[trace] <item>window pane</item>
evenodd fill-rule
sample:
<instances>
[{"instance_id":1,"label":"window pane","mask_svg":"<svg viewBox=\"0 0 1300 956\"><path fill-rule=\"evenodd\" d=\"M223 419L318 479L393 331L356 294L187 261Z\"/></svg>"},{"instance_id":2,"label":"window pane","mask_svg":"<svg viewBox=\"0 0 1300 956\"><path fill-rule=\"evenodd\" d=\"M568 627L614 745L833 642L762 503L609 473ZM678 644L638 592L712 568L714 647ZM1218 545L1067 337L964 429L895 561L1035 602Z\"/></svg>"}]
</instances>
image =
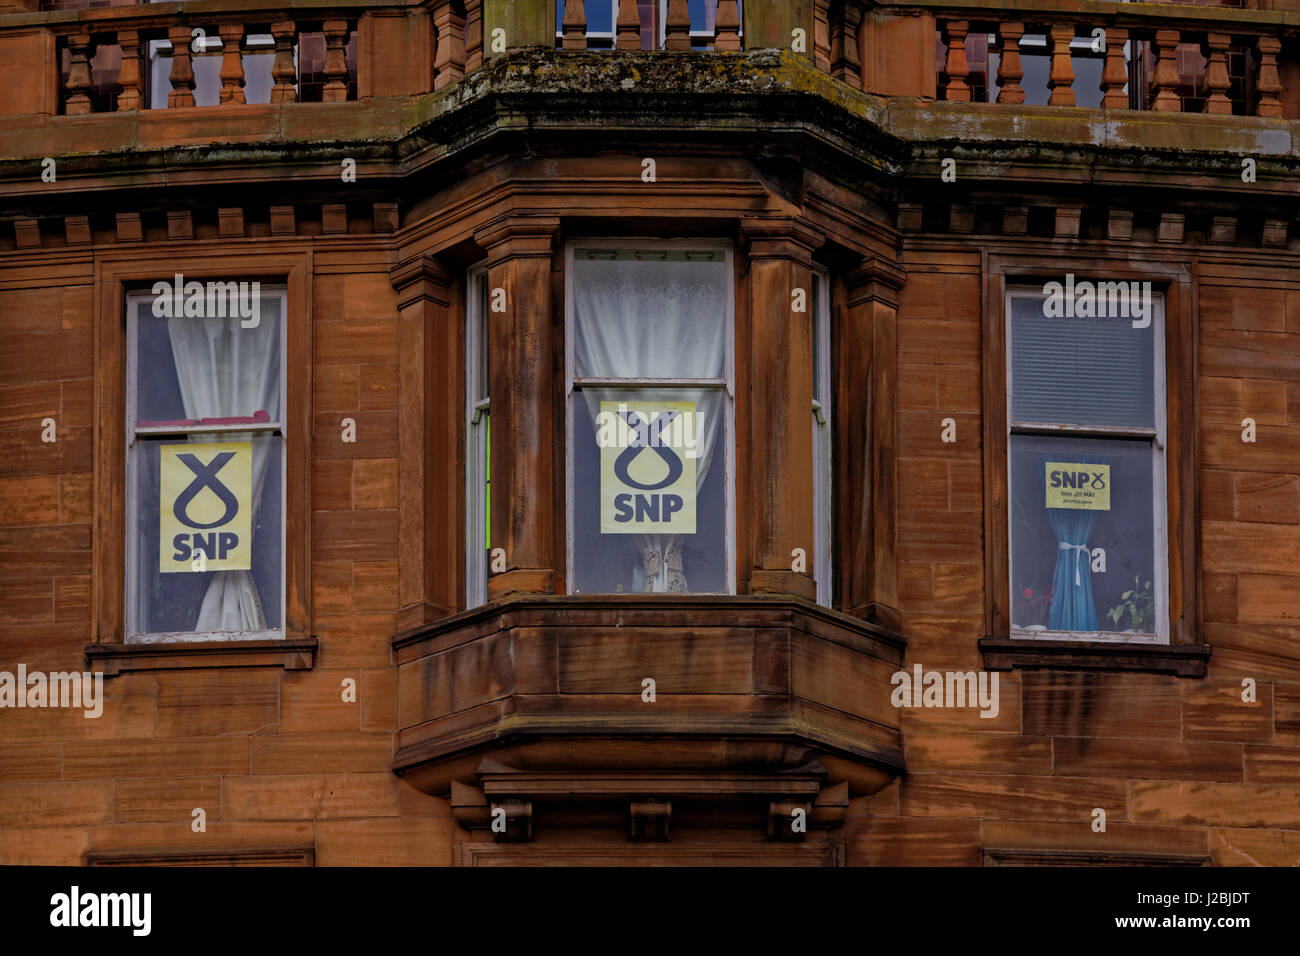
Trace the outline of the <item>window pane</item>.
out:
<instances>
[{"instance_id":1,"label":"window pane","mask_svg":"<svg viewBox=\"0 0 1300 956\"><path fill-rule=\"evenodd\" d=\"M1011 466L1012 619L1013 627L1057 631L1128 631L1155 633L1155 523L1153 513L1153 450L1150 440L1112 440L1011 435L1010 440Z\"/></svg>"},{"instance_id":2,"label":"window pane","mask_svg":"<svg viewBox=\"0 0 1300 956\"><path fill-rule=\"evenodd\" d=\"M711 32L715 29L718 0L688 0L688 10L692 31L706 31Z\"/></svg>"},{"instance_id":3,"label":"window pane","mask_svg":"<svg viewBox=\"0 0 1300 956\"><path fill-rule=\"evenodd\" d=\"M1020 41L1021 63L1024 74L1020 84L1025 94L1025 105L1046 105L1051 97L1048 82L1050 74L1051 58L1049 52L1048 37L1044 34L1030 34L1026 33Z\"/></svg>"},{"instance_id":4,"label":"window pane","mask_svg":"<svg viewBox=\"0 0 1300 956\"><path fill-rule=\"evenodd\" d=\"M616 14L617 0L586 0L584 7L587 33L613 33ZM563 33L563 22L567 5L567 0L557 0L555 7L557 33Z\"/></svg>"},{"instance_id":5,"label":"window pane","mask_svg":"<svg viewBox=\"0 0 1300 956\"><path fill-rule=\"evenodd\" d=\"M814 274L812 284L811 306L812 328L813 398L815 402L824 402L823 385L822 354L822 328L823 318L821 308L822 284L822 276Z\"/></svg>"},{"instance_id":6,"label":"window pane","mask_svg":"<svg viewBox=\"0 0 1300 956\"><path fill-rule=\"evenodd\" d=\"M466 586L467 606L473 607L486 601L491 549L490 511L491 504L490 419L489 412L485 409L480 412L477 420L471 424L468 435L469 448L466 533L466 544L468 551L468 576Z\"/></svg>"},{"instance_id":7,"label":"window pane","mask_svg":"<svg viewBox=\"0 0 1300 956\"><path fill-rule=\"evenodd\" d=\"M812 318L813 400L821 405L824 418L830 415L831 393L832 337L830 303L829 278L823 273L814 273L811 298Z\"/></svg>"},{"instance_id":8,"label":"window pane","mask_svg":"<svg viewBox=\"0 0 1300 956\"><path fill-rule=\"evenodd\" d=\"M615 4L607 0L589 0L585 5L588 32L612 33L614 29L615 18L614 9Z\"/></svg>"},{"instance_id":9,"label":"window pane","mask_svg":"<svg viewBox=\"0 0 1300 956\"><path fill-rule=\"evenodd\" d=\"M148 86L149 108L155 109L166 108L168 96L172 89L169 78L172 64L170 41L150 40L148 44L148 52L150 73Z\"/></svg>"},{"instance_id":10,"label":"window pane","mask_svg":"<svg viewBox=\"0 0 1300 956\"><path fill-rule=\"evenodd\" d=\"M245 78L245 99L247 104L262 104L269 103L272 88L274 84L272 73L275 57L274 52L259 52L257 53L243 53L242 60ZM246 44L250 47L257 36L249 36ZM267 39L274 39L269 35L262 35Z\"/></svg>"},{"instance_id":11,"label":"window pane","mask_svg":"<svg viewBox=\"0 0 1300 956\"><path fill-rule=\"evenodd\" d=\"M136 598L131 633L229 632L281 628L282 438L250 433L224 433L217 436L193 436L193 441L141 440L136 461L136 507L135 548ZM162 505L164 485L168 489L165 514ZM251 530L251 540L245 542L244 526Z\"/></svg>"},{"instance_id":12,"label":"window pane","mask_svg":"<svg viewBox=\"0 0 1300 956\"><path fill-rule=\"evenodd\" d=\"M831 485L831 435L829 423L823 422L814 412L813 419L814 462L814 509L816 521L814 571L818 603L829 606L831 602L831 548L832 522L830 493Z\"/></svg>"},{"instance_id":13,"label":"window pane","mask_svg":"<svg viewBox=\"0 0 1300 956\"><path fill-rule=\"evenodd\" d=\"M818 602L829 607L831 600L831 562L830 557L832 526L831 521L831 447L829 361L829 345L830 339L828 281L823 273L814 273L812 287L813 396L815 409L812 416L814 451L814 510L816 517L814 570Z\"/></svg>"},{"instance_id":14,"label":"window pane","mask_svg":"<svg viewBox=\"0 0 1300 956\"><path fill-rule=\"evenodd\" d=\"M1121 427L1155 427L1155 321L1143 328L1134 328L1132 317L1101 318L1051 317L1044 315L1045 299L1011 297L1012 421Z\"/></svg>"},{"instance_id":15,"label":"window pane","mask_svg":"<svg viewBox=\"0 0 1300 956\"><path fill-rule=\"evenodd\" d=\"M211 420L204 423L246 423L279 420L280 406L281 336L280 297L261 295L254 299L250 292L241 300L250 316L253 303L257 303L256 325L246 328L239 314L224 318L155 316L155 298L150 295L137 302L137 419L140 426ZM174 311L174 301L167 304L167 311Z\"/></svg>"},{"instance_id":16,"label":"window pane","mask_svg":"<svg viewBox=\"0 0 1300 956\"><path fill-rule=\"evenodd\" d=\"M1072 88L1076 96L1076 106L1086 108L1100 108L1102 99L1101 79L1105 60L1100 56L1081 56L1076 49L1070 59L1075 78Z\"/></svg>"},{"instance_id":17,"label":"window pane","mask_svg":"<svg viewBox=\"0 0 1300 956\"><path fill-rule=\"evenodd\" d=\"M726 373L725 355L730 275L722 252L705 251L622 252L578 249L573 256L576 377L707 378L722 378Z\"/></svg>"},{"instance_id":18,"label":"window pane","mask_svg":"<svg viewBox=\"0 0 1300 956\"><path fill-rule=\"evenodd\" d=\"M573 564L575 593L618 593L647 592L720 593L728 590L725 535L727 527L725 393L717 389L588 389L575 391L571 426L574 462Z\"/></svg>"},{"instance_id":19,"label":"window pane","mask_svg":"<svg viewBox=\"0 0 1300 956\"><path fill-rule=\"evenodd\" d=\"M191 60L194 77L194 88L193 93L196 106L202 107L219 105L221 86L220 71L223 59L219 52L200 55L193 55Z\"/></svg>"},{"instance_id":20,"label":"window pane","mask_svg":"<svg viewBox=\"0 0 1300 956\"><path fill-rule=\"evenodd\" d=\"M486 271L477 278L477 374L476 378L477 390L476 400L485 401L490 397L489 358L489 316L488 277Z\"/></svg>"},{"instance_id":21,"label":"window pane","mask_svg":"<svg viewBox=\"0 0 1300 956\"><path fill-rule=\"evenodd\" d=\"M469 392L468 397L468 439L466 540L468 568L466 591L468 606L473 607L486 601L491 549L490 517L491 491L489 381L489 286L487 272L479 272L470 276L469 322L467 348Z\"/></svg>"}]
</instances>

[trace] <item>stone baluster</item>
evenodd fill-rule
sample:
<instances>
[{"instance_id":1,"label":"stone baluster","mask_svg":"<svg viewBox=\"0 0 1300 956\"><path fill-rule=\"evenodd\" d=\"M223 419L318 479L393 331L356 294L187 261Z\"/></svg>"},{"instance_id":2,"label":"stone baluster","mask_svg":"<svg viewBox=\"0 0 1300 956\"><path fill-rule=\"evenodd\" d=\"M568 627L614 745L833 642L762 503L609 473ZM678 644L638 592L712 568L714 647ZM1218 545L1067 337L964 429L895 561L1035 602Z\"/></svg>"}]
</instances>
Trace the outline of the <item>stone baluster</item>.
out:
<instances>
[{"instance_id":1,"label":"stone baluster","mask_svg":"<svg viewBox=\"0 0 1300 956\"><path fill-rule=\"evenodd\" d=\"M1274 36L1260 36L1256 42L1260 61L1256 86L1259 93L1259 99L1256 114L1262 117L1281 117L1284 113L1278 96L1282 89L1277 63L1277 57L1281 49L1280 40Z\"/></svg>"},{"instance_id":2,"label":"stone baluster","mask_svg":"<svg viewBox=\"0 0 1300 956\"><path fill-rule=\"evenodd\" d=\"M1232 111L1232 104L1226 93L1230 86L1230 81L1227 64L1227 53L1230 43L1230 34L1208 33L1201 50L1207 61L1205 81L1208 92L1202 111L1209 114L1230 115Z\"/></svg>"},{"instance_id":3,"label":"stone baluster","mask_svg":"<svg viewBox=\"0 0 1300 956\"><path fill-rule=\"evenodd\" d=\"M276 52L272 72L274 83L270 98L272 104L297 102L295 83L297 77L293 52L293 45L296 33L296 27L294 21L280 21L272 24L270 30L275 40Z\"/></svg>"},{"instance_id":4,"label":"stone baluster","mask_svg":"<svg viewBox=\"0 0 1300 956\"><path fill-rule=\"evenodd\" d=\"M566 50L587 50L587 40L586 36L587 24L584 0L565 0L565 10L562 23L563 33L562 48Z\"/></svg>"},{"instance_id":5,"label":"stone baluster","mask_svg":"<svg viewBox=\"0 0 1300 956\"><path fill-rule=\"evenodd\" d=\"M1155 94L1152 108L1157 111L1181 111L1181 99L1177 93L1178 81L1175 53L1180 37L1179 30L1157 30L1153 43L1158 57L1153 79L1153 87Z\"/></svg>"},{"instance_id":6,"label":"stone baluster","mask_svg":"<svg viewBox=\"0 0 1300 956\"><path fill-rule=\"evenodd\" d=\"M943 36L947 51L945 69L948 79L944 93L944 98L949 101L960 102L971 102L971 91L967 82L969 68L966 55L965 40L969 27L968 21L947 21L944 27Z\"/></svg>"},{"instance_id":7,"label":"stone baluster","mask_svg":"<svg viewBox=\"0 0 1300 956\"><path fill-rule=\"evenodd\" d=\"M1051 66L1048 82L1050 92L1049 105L1058 106L1075 106L1076 97L1072 87L1074 79L1070 51L1070 44L1075 35L1075 24L1054 24L1050 29L1050 36L1052 45Z\"/></svg>"},{"instance_id":8,"label":"stone baluster","mask_svg":"<svg viewBox=\"0 0 1300 956\"><path fill-rule=\"evenodd\" d=\"M66 87L67 93L65 112L69 115L80 115L92 112L92 106L89 96L91 86L90 59L93 55L90 45L90 36L86 33L77 33L69 36L67 41L71 60Z\"/></svg>"},{"instance_id":9,"label":"stone baluster","mask_svg":"<svg viewBox=\"0 0 1300 956\"><path fill-rule=\"evenodd\" d=\"M641 46L641 32L639 13L637 0L619 0L616 28L617 32L616 49L621 50L639 50Z\"/></svg>"},{"instance_id":10,"label":"stone baluster","mask_svg":"<svg viewBox=\"0 0 1300 956\"><path fill-rule=\"evenodd\" d=\"M1128 80L1127 68L1124 56L1124 49L1129 37L1129 31L1124 28L1109 27L1105 29L1106 44L1105 59L1101 81L1102 107L1106 109L1124 109L1129 107L1129 96L1124 88Z\"/></svg>"},{"instance_id":11,"label":"stone baluster","mask_svg":"<svg viewBox=\"0 0 1300 956\"><path fill-rule=\"evenodd\" d=\"M117 111L139 110L142 103L140 63L140 43L138 30L119 30L117 35L122 58L119 76L119 83L122 88L117 98Z\"/></svg>"},{"instance_id":12,"label":"stone baluster","mask_svg":"<svg viewBox=\"0 0 1300 956\"><path fill-rule=\"evenodd\" d=\"M481 67L483 54L482 45L482 0L467 0L465 7L466 11L466 30L465 34L466 54L466 72L471 72Z\"/></svg>"},{"instance_id":13,"label":"stone baluster","mask_svg":"<svg viewBox=\"0 0 1300 956\"><path fill-rule=\"evenodd\" d=\"M325 62L323 71L326 78L322 93L322 102L345 102L348 98L347 71L345 49L349 30L347 20L326 20L323 25L327 47ZM439 27L439 56L442 51L442 31ZM464 56L462 47L459 68L463 76L463 64Z\"/></svg>"},{"instance_id":14,"label":"stone baluster","mask_svg":"<svg viewBox=\"0 0 1300 956\"><path fill-rule=\"evenodd\" d=\"M836 78L843 80L845 67L843 3L827 11L829 18L827 26L828 35L827 54L827 71ZM815 27L819 32L823 26L819 19Z\"/></svg>"},{"instance_id":15,"label":"stone baluster","mask_svg":"<svg viewBox=\"0 0 1300 956\"><path fill-rule=\"evenodd\" d=\"M196 106L193 92L195 80L192 65L190 44L192 39L191 29L186 25L171 26L167 32L172 48L172 63L169 79L172 88L168 96L168 108L179 108Z\"/></svg>"},{"instance_id":16,"label":"stone baluster","mask_svg":"<svg viewBox=\"0 0 1300 956\"><path fill-rule=\"evenodd\" d=\"M721 51L739 51L741 47L739 10L737 0L720 0L716 20L716 34L715 49Z\"/></svg>"},{"instance_id":17,"label":"stone baluster","mask_svg":"<svg viewBox=\"0 0 1300 956\"><path fill-rule=\"evenodd\" d=\"M1024 104L1025 94L1020 82L1024 75L1019 45L1024 33L1024 23L1017 21L1006 21L999 24L998 34L1001 42L1001 52L997 77L999 88L996 102L1007 104Z\"/></svg>"},{"instance_id":18,"label":"stone baluster","mask_svg":"<svg viewBox=\"0 0 1300 956\"><path fill-rule=\"evenodd\" d=\"M433 16L437 39L434 68L435 72L434 89L440 89L464 76L466 63L465 36L465 18L459 3L446 0L435 9Z\"/></svg>"},{"instance_id":19,"label":"stone baluster","mask_svg":"<svg viewBox=\"0 0 1300 956\"><path fill-rule=\"evenodd\" d=\"M685 51L691 48L690 30L690 20L687 0L668 0L665 37L665 49L669 51Z\"/></svg>"},{"instance_id":20,"label":"stone baluster","mask_svg":"<svg viewBox=\"0 0 1300 956\"><path fill-rule=\"evenodd\" d=\"M832 21L839 21L845 0L814 0L813 7L812 56L813 64L816 69L827 74L831 73L833 60L832 43Z\"/></svg>"},{"instance_id":21,"label":"stone baluster","mask_svg":"<svg viewBox=\"0 0 1300 956\"><path fill-rule=\"evenodd\" d=\"M853 0L846 0L840 10L840 15L832 26L831 49L832 76L861 90L861 67L858 43L858 32L862 17L862 8Z\"/></svg>"},{"instance_id":22,"label":"stone baluster","mask_svg":"<svg viewBox=\"0 0 1300 956\"><path fill-rule=\"evenodd\" d=\"M245 80L242 51L242 45L244 37L244 25L240 23L233 24L221 24L218 29L222 45L222 62L220 77L222 85L219 96L219 105L241 105L246 103L244 90Z\"/></svg>"}]
</instances>

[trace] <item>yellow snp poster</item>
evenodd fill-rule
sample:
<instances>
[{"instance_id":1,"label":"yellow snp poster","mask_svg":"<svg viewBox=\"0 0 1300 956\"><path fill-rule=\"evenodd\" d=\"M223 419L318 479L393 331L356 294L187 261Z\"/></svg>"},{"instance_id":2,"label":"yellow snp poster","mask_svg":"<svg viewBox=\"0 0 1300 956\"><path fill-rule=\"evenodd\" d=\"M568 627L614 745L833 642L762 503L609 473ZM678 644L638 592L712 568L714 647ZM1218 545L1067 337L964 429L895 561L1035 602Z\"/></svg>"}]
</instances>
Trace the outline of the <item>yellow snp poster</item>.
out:
<instances>
[{"instance_id":1,"label":"yellow snp poster","mask_svg":"<svg viewBox=\"0 0 1300 956\"><path fill-rule=\"evenodd\" d=\"M1089 510L1110 510L1110 466L1102 464L1053 462L1045 463L1046 473L1046 507Z\"/></svg>"},{"instance_id":2,"label":"yellow snp poster","mask_svg":"<svg viewBox=\"0 0 1300 956\"><path fill-rule=\"evenodd\" d=\"M695 402L643 401L602 401L597 434L601 463L601 534L665 533L694 534L696 530L696 470L699 454L698 439L701 433Z\"/></svg>"},{"instance_id":3,"label":"yellow snp poster","mask_svg":"<svg viewBox=\"0 0 1300 956\"><path fill-rule=\"evenodd\" d=\"M160 448L160 570L164 573L251 569L252 442L164 444Z\"/></svg>"}]
</instances>

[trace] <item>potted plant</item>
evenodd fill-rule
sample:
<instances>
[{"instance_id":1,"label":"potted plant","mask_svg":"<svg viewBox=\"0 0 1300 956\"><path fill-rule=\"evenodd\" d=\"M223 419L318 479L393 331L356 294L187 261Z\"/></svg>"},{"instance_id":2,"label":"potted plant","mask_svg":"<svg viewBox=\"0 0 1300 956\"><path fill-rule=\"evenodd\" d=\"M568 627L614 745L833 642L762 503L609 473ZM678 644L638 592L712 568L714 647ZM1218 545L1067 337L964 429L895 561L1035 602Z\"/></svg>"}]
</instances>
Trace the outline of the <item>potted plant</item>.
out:
<instances>
[{"instance_id":1,"label":"potted plant","mask_svg":"<svg viewBox=\"0 0 1300 956\"><path fill-rule=\"evenodd\" d=\"M1134 589L1123 591L1120 602L1108 610L1107 616L1118 629L1124 616L1128 614L1131 625L1123 633L1151 633L1154 629L1154 611L1155 597L1150 580L1140 586L1142 576L1135 576Z\"/></svg>"},{"instance_id":2,"label":"potted plant","mask_svg":"<svg viewBox=\"0 0 1300 956\"><path fill-rule=\"evenodd\" d=\"M1043 631L1047 629L1046 619L1049 611L1054 590L1054 585L1041 586L1034 585L1023 588L1016 598L1015 621L1032 621L1037 622L1032 624L1019 624L1018 627L1027 631Z\"/></svg>"}]
</instances>

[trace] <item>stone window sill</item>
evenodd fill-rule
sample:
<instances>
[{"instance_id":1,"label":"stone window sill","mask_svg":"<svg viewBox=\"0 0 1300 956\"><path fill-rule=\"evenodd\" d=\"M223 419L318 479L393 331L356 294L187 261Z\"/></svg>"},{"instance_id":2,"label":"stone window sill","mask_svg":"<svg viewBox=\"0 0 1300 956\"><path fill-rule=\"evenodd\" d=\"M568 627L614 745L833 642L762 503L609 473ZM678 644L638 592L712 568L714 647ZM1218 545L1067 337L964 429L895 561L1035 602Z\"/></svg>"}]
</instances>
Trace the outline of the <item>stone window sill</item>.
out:
<instances>
[{"instance_id":1,"label":"stone window sill","mask_svg":"<svg viewBox=\"0 0 1300 956\"><path fill-rule=\"evenodd\" d=\"M92 643L87 645L85 651L89 666L109 677L125 672L218 667L250 667L265 666L282 667L287 670L303 670L313 668L318 641L315 637L288 639L154 643Z\"/></svg>"},{"instance_id":2,"label":"stone window sill","mask_svg":"<svg viewBox=\"0 0 1300 956\"><path fill-rule=\"evenodd\" d=\"M1181 677L1201 678L1205 675L1211 648L1205 644L1179 644L1167 645L1109 642L1073 642L1022 639L1005 636L986 636L978 642L988 670L1005 670L1043 668L1074 670L1108 670L1171 674Z\"/></svg>"},{"instance_id":3,"label":"stone window sill","mask_svg":"<svg viewBox=\"0 0 1300 956\"><path fill-rule=\"evenodd\" d=\"M182 867L281 866L299 866L310 867L315 865L315 850L313 846L266 848L233 847L228 849L180 850L164 848L153 850L87 851L85 865L97 867L136 866L167 867L177 866Z\"/></svg>"},{"instance_id":4,"label":"stone window sill","mask_svg":"<svg viewBox=\"0 0 1300 956\"><path fill-rule=\"evenodd\" d=\"M984 849L983 854L983 866L1024 866L1073 867L1086 866L1207 867L1213 864L1209 855L1190 855L1113 851L999 849Z\"/></svg>"}]
</instances>

